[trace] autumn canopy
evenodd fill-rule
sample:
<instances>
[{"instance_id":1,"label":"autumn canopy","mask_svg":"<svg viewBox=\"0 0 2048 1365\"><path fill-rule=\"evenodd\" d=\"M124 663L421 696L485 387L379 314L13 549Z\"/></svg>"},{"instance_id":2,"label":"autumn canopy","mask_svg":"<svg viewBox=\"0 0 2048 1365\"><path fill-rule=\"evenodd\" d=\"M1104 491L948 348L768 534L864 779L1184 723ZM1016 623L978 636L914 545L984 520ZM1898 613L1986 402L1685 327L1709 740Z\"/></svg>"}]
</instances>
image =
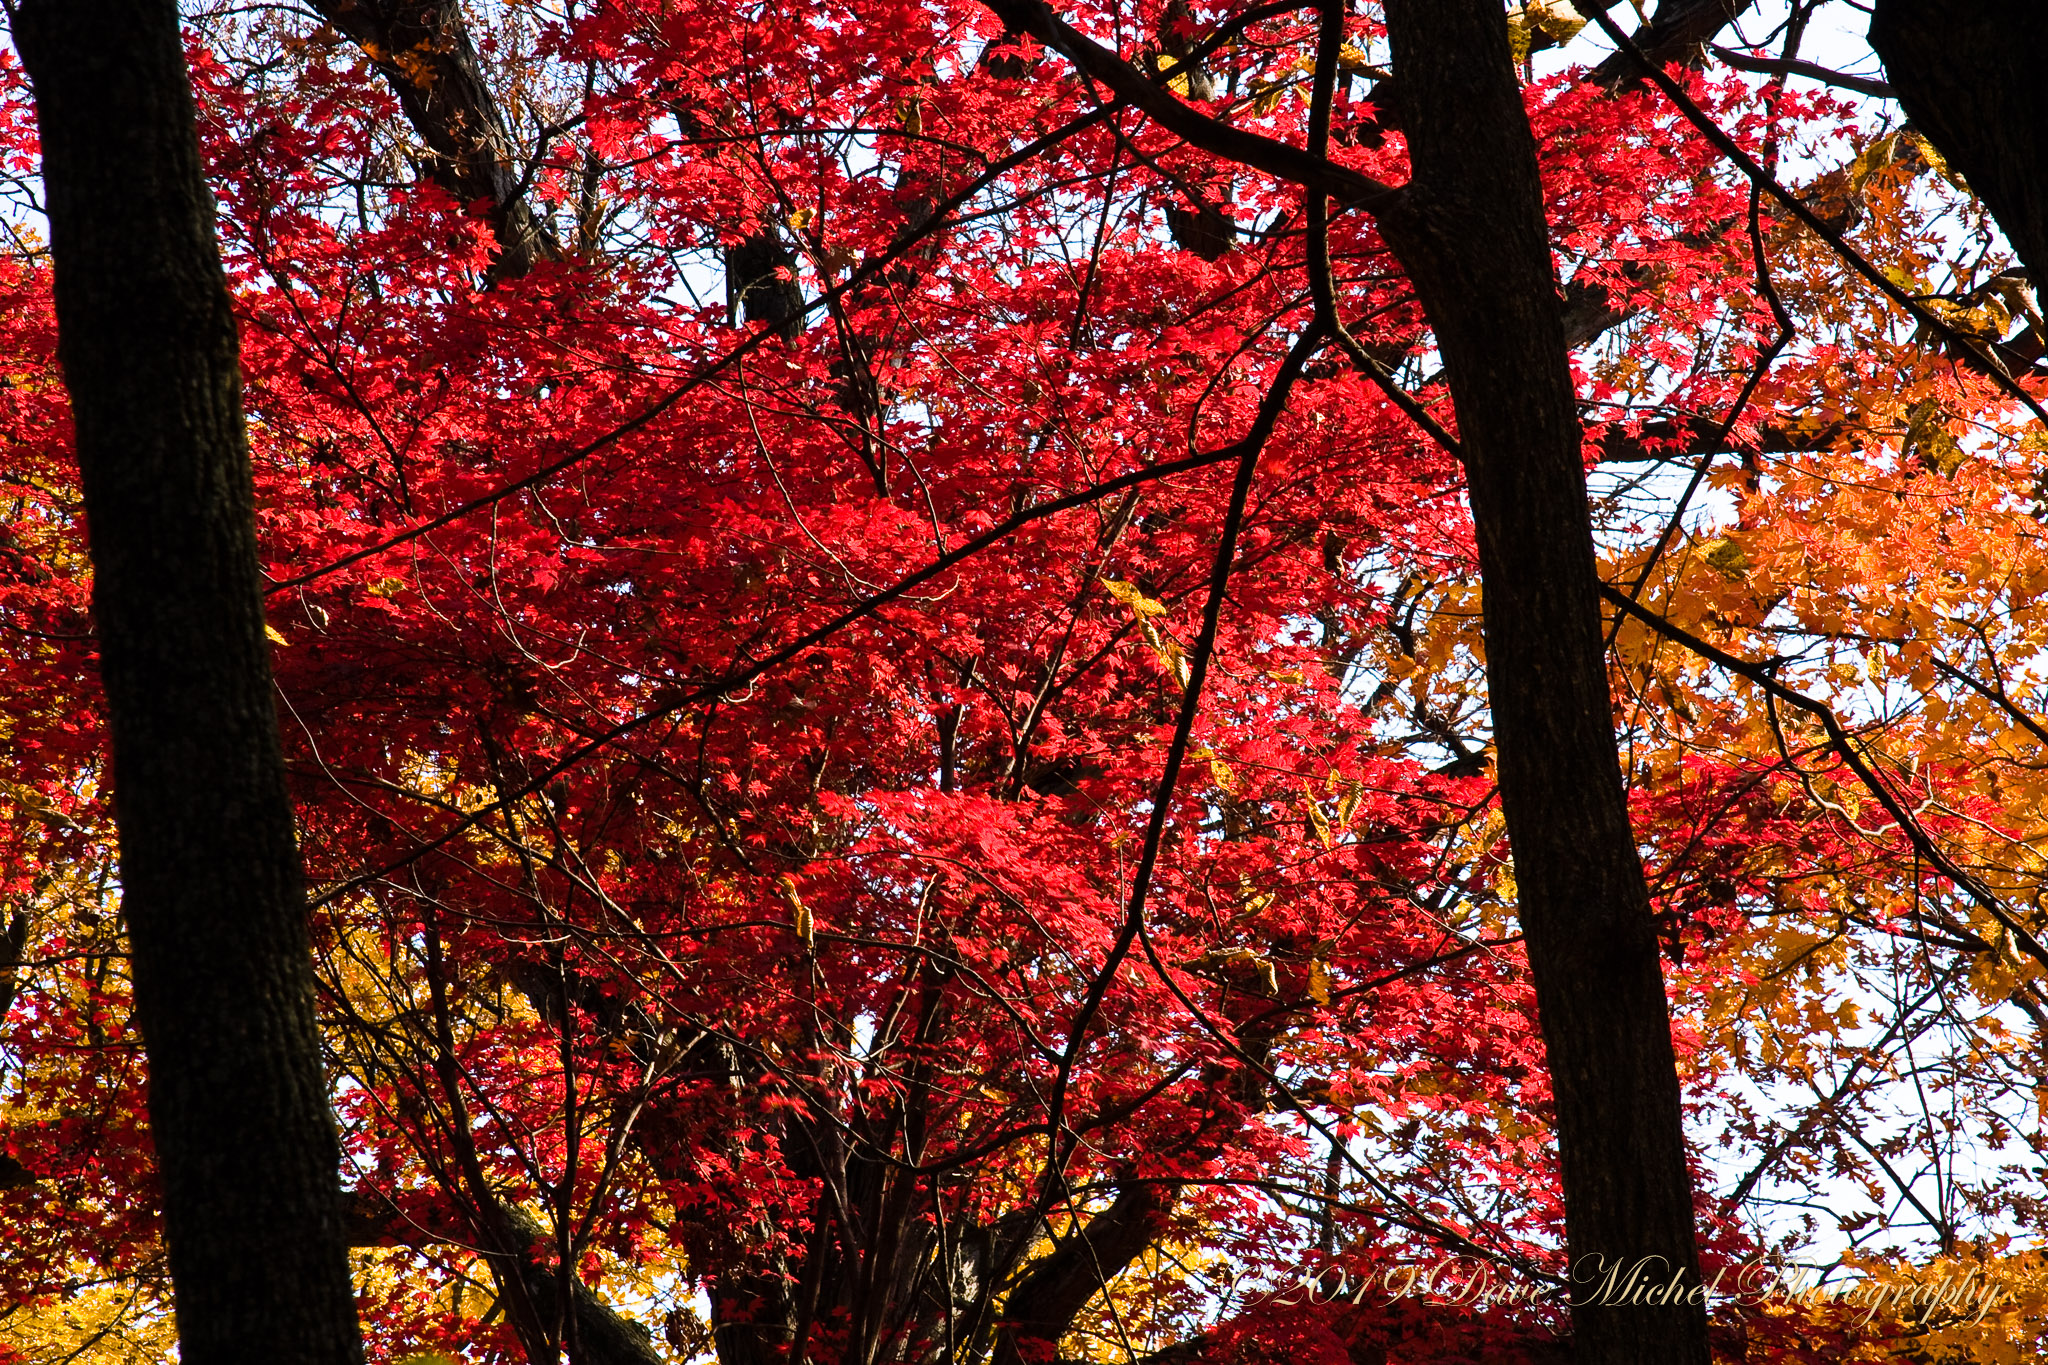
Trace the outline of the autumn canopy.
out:
<instances>
[{"instance_id":1,"label":"autumn canopy","mask_svg":"<svg viewBox=\"0 0 2048 1365\"><path fill-rule=\"evenodd\" d=\"M133 1361L213 1360L214 1293L253 1245L207 1188L272 1198L262 1152L209 1149L253 1041L299 1039L312 1221L272 1211L292 1277L347 1265L368 1360L520 1365L1392 1362L2026 1360L2048 1351L2048 819L2048 346L2023 214L1845 0L1629 6L1486 0L760 0L352 0L180 6L191 110L130 120L198 152L132 192L186 205L116 222L124 93L94 122L96 34L49 0L15 0L0 92L0 1365ZM172 533L209 507L254 529L243 616L137 605L189 583ZM228 490L193 514L133 448L210 422ZM1569 1301L1593 1253L1722 1287L1683 1306ZM192 816L270 851L149 861L149 833L245 781L248 817ZM210 212L226 287L211 331L114 271L205 285ZM163 727L194 712L216 633L247 694L177 747ZM290 912L274 944L235 927L252 884ZM242 977L243 949L312 978L274 998ZM211 981L230 1023L179 1012ZM128 354L164 358L161 404ZM282 750L275 801L252 758Z\"/></svg>"}]
</instances>

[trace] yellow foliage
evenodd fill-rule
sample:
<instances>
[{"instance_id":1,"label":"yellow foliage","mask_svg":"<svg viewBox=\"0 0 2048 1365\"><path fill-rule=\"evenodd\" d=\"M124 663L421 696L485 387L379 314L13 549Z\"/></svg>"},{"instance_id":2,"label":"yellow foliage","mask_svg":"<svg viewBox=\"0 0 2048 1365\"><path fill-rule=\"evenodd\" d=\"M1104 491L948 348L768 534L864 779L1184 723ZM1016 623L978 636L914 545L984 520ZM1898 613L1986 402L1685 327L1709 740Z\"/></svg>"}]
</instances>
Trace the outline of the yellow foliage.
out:
<instances>
[{"instance_id":1,"label":"yellow foliage","mask_svg":"<svg viewBox=\"0 0 2048 1365\"><path fill-rule=\"evenodd\" d=\"M1522 4L1511 6L1508 17L1511 49L1517 64L1527 59L1539 36L1554 44L1566 43L1588 23L1569 0L1526 0Z\"/></svg>"},{"instance_id":2,"label":"yellow foliage","mask_svg":"<svg viewBox=\"0 0 2048 1365\"><path fill-rule=\"evenodd\" d=\"M77 1289L63 1301L18 1306L0 1319L0 1335L26 1365L58 1365L59 1361L83 1365L167 1365L172 1360L176 1337L170 1309L143 1281L93 1284Z\"/></svg>"}]
</instances>

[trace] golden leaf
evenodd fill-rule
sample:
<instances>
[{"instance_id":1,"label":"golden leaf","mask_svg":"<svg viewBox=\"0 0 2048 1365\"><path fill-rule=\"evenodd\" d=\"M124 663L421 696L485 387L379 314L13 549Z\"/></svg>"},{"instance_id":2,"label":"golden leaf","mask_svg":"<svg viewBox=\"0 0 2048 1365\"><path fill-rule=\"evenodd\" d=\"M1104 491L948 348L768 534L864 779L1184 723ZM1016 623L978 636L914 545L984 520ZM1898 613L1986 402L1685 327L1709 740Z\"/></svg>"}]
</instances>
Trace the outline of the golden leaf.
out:
<instances>
[{"instance_id":1,"label":"golden leaf","mask_svg":"<svg viewBox=\"0 0 2048 1365\"><path fill-rule=\"evenodd\" d=\"M1873 140L1852 161L1848 169L1848 176L1851 192L1860 191L1870 176L1890 165L1897 159L1900 148L1900 134L1895 132Z\"/></svg>"},{"instance_id":2,"label":"golden leaf","mask_svg":"<svg viewBox=\"0 0 2048 1365\"><path fill-rule=\"evenodd\" d=\"M1335 822L1337 826L1344 828L1349 827L1363 796L1363 785L1355 781L1347 781L1343 794L1339 799Z\"/></svg>"},{"instance_id":3,"label":"golden leaf","mask_svg":"<svg viewBox=\"0 0 2048 1365\"><path fill-rule=\"evenodd\" d=\"M1712 567L1730 579L1740 579L1746 574L1750 566L1742 547L1730 538L1722 537L1708 542L1701 547L1703 559Z\"/></svg>"},{"instance_id":4,"label":"golden leaf","mask_svg":"<svg viewBox=\"0 0 2048 1365\"><path fill-rule=\"evenodd\" d=\"M1948 414L1938 399L1928 398L1913 407L1908 414L1909 422L1901 453L1904 459L1918 459L1944 476L1952 476L1968 457L1947 428Z\"/></svg>"},{"instance_id":5,"label":"golden leaf","mask_svg":"<svg viewBox=\"0 0 2048 1365\"><path fill-rule=\"evenodd\" d=\"M795 879L786 873L778 879L785 899L793 910L795 935L808 947L813 945L814 939L813 924L811 912L800 897Z\"/></svg>"},{"instance_id":6,"label":"golden leaf","mask_svg":"<svg viewBox=\"0 0 2048 1365\"><path fill-rule=\"evenodd\" d=\"M1915 131L1910 134L1922 159L1940 176L1961 193L1968 195L1973 193L1960 173L1956 172L1933 143Z\"/></svg>"},{"instance_id":7,"label":"golden leaf","mask_svg":"<svg viewBox=\"0 0 2048 1365\"><path fill-rule=\"evenodd\" d=\"M1117 580L1104 579L1103 586L1110 596L1141 618L1163 615L1167 609L1162 603L1148 597L1133 584Z\"/></svg>"},{"instance_id":8,"label":"golden leaf","mask_svg":"<svg viewBox=\"0 0 2048 1365\"><path fill-rule=\"evenodd\" d=\"M1332 828L1312 790L1305 790L1305 801L1308 823L1318 839L1326 848L1331 847L1333 842Z\"/></svg>"},{"instance_id":9,"label":"golden leaf","mask_svg":"<svg viewBox=\"0 0 2048 1365\"><path fill-rule=\"evenodd\" d=\"M1587 20L1578 14L1570 0L1526 0L1526 3L1511 8L1508 17L1511 51L1517 64L1526 61L1539 36L1556 45L1563 45L1585 27Z\"/></svg>"},{"instance_id":10,"label":"golden leaf","mask_svg":"<svg viewBox=\"0 0 2048 1365\"><path fill-rule=\"evenodd\" d=\"M1351 41L1346 41L1340 49L1338 60L1339 69L1347 73L1372 75L1376 77L1381 73L1371 65L1363 48Z\"/></svg>"}]
</instances>

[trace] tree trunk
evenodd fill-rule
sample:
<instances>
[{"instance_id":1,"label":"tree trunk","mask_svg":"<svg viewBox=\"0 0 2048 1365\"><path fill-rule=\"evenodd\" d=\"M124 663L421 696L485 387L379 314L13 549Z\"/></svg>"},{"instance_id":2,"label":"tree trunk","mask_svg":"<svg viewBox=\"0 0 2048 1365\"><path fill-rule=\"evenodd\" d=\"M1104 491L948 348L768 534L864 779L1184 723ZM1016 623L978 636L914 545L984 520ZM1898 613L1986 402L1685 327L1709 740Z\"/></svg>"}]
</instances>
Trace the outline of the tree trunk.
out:
<instances>
[{"instance_id":1,"label":"tree trunk","mask_svg":"<svg viewBox=\"0 0 2048 1365\"><path fill-rule=\"evenodd\" d=\"M409 122L429 147L428 174L471 212L481 209L501 249L489 272L492 281L524 277L538 261L560 259L562 248L525 201L514 165L515 144L500 105L489 87L465 25L459 0L315 0L315 8L330 25L356 43L390 86Z\"/></svg>"},{"instance_id":2,"label":"tree trunk","mask_svg":"<svg viewBox=\"0 0 2048 1365\"><path fill-rule=\"evenodd\" d=\"M1700 1285L1680 1102L1659 953L1625 799L1605 664L1579 424L1545 222L1534 145L1514 74L1499 0L1387 0L1386 15L1414 173L1405 210L1382 218L1383 232L1406 268L1431 319L1455 402L1482 567L1487 668L1500 785L1555 1097L1570 1259L1575 1271L1647 1257L1656 1284ZM1582 1284L1573 1317L1579 1361L1704 1365L1709 1358L1704 1306L1606 1305Z\"/></svg>"},{"instance_id":3,"label":"tree trunk","mask_svg":"<svg viewBox=\"0 0 2048 1365\"><path fill-rule=\"evenodd\" d=\"M994 1365L1024 1365L1029 1361L1049 1359L1082 1310L1104 1291L1106 1284L1162 1237L1179 1186L1141 1181L1122 1189L1110 1207L1067 1234L1065 1242L1034 1265L1004 1302L1003 1323L992 1358Z\"/></svg>"},{"instance_id":4,"label":"tree trunk","mask_svg":"<svg viewBox=\"0 0 2048 1365\"><path fill-rule=\"evenodd\" d=\"M473 1228L454 1218L444 1224L422 1219L418 1209L400 1215L384 1195L365 1189L348 1193L343 1199L341 1219L350 1246L371 1247L395 1243L415 1248L445 1245L474 1248L480 1242ZM578 1351L573 1365L663 1365L663 1358L653 1347L651 1335L643 1325L622 1315L578 1280L571 1285ZM543 1321L555 1320L560 1281L557 1268L532 1249L553 1244L553 1234L517 1206L500 1205L496 1212L523 1245L523 1255L498 1258L500 1263L512 1260Z\"/></svg>"},{"instance_id":5,"label":"tree trunk","mask_svg":"<svg viewBox=\"0 0 2048 1365\"><path fill-rule=\"evenodd\" d=\"M1868 39L1882 60L1895 95L1913 121L1991 211L2027 267L2037 290L2048 287L2048 102L2040 97L2040 66L2048 51L2048 10L2035 0L1876 0Z\"/></svg>"},{"instance_id":6,"label":"tree trunk","mask_svg":"<svg viewBox=\"0 0 2048 1365\"><path fill-rule=\"evenodd\" d=\"M237 335L215 241L173 0L31 0L17 9L13 35L35 86L51 232L60 359L72 400L94 571L95 620L112 731L113 791L138 1023L148 1051L150 1119L162 1181L165 1231L184 1363L354 1362L362 1359L339 1211L338 1146L321 1076L303 892L272 695L240 394Z\"/></svg>"},{"instance_id":7,"label":"tree trunk","mask_svg":"<svg viewBox=\"0 0 2048 1365\"><path fill-rule=\"evenodd\" d=\"M1751 8L1755 0L1661 0L1647 22L1633 34L1633 42L1659 69L1674 62L1696 67L1704 60L1705 46L1716 34ZM1625 51L1615 52L1587 74L1587 81L1613 91L1633 88L1646 79L1634 57ZM1595 0L1575 0L1575 8L1588 12ZM1602 7L1611 12L1616 6L1613 0L1604 0Z\"/></svg>"},{"instance_id":8,"label":"tree trunk","mask_svg":"<svg viewBox=\"0 0 2048 1365\"><path fill-rule=\"evenodd\" d=\"M729 321L765 324L778 330L786 339L793 340L804 331L805 306L801 287L795 280L796 255L774 226L764 224L740 243L725 250Z\"/></svg>"}]
</instances>

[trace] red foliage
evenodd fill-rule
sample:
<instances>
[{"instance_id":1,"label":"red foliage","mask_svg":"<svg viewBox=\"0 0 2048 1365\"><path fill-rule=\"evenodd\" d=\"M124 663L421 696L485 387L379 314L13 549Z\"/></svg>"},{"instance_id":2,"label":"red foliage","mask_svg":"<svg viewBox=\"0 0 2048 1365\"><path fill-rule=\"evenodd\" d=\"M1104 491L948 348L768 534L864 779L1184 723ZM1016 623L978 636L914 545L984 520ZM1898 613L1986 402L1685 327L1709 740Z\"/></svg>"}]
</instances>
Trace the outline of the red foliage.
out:
<instances>
[{"instance_id":1,"label":"red foliage","mask_svg":"<svg viewBox=\"0 0 2048 1365\"><path fill-rule=\"evenodd\" d=\"M429 181L398 174L397 105L362 55L327 32L217 19L191 49L243 343L279 690L317 919L348 1183L418 1278L364 1299L380 1348L515 1349L435 1291L467 1263L448 1243L485 1244L479 1189L538 1218L549 1263L567 1246L586 1277L652 1261L709 1288L720 1323L795 1313L814 1355L862 1338L905 1360L933 1350L980 1286L933 1291L927 1269L970 1242L993 1277L1136 1189L1160 1190L1148 1237L1227 1256L1245 1285L1282 1283L1325 1258L1368 1276L1402 1258L1476 1251L1555 1271L1560 1217L1545 1133L1547 1088L1520 949L1503 938L1489 783L1428 709L1463 658L1416 603L1473 572L1458 469L1335 352L1308 364L1261 455L1201 709L1136 949L1110 974L1230 485L1227 465L1153 479L1039 519L809 644L795 643L993 527L1109 480L1237 441L1277 383L1309 307L1295 190L1197 153L1131 114L1093 119L1091 90L1027 43L990 62L998 27L966 0L745 7L632 3L479 41L550 130L523 193L562 227L563 257L486 287L490 230ZM6 831L10 896L107 857L82 541L41 256L4 265L0 406L14 514L0 546L6 733L25 814ZM131 1274L151 1247L137 1071L97 900L80 891L7 1027L21 1070L0 1143L37 1181L5 1193L0 1295L49 1294L80 1263ZM1551 82L1529 90L1564 269L1662 307L1629 338L1645 363L1684 369L1710 320L1749 312L1740 191L1652 98ZM1525 1309L1253 1308L1225 1285L1160 1280L1127 1308L1164 1327L1229 1314L1204 1360L1498 1360L1551 1319ZM1365 218L1333 230L1344 309L1366 347L1428 366L1417 308ZM1247 126L1298 141L1310 22L1282 14L1218 57ZM792 341L704 299L719 257L768 223L787 233L812 315ZM1403 150L1361 86L1339 99L1340 161L1399 182ZM1212 261L1170 239L1191 185L1226 202L1240 236ZM1745 138L1758 131L1744 86L1695 86ZM34 155L19 81L0 110L12 165ZM1709 366L1679 396L1708 407L1735 387ZM1330 1139L1349 1141L1359 1168L1322 1172ZM1124 14L1127 33L1160 29L1150 4Z\"/></svg>"}]
</instances>

